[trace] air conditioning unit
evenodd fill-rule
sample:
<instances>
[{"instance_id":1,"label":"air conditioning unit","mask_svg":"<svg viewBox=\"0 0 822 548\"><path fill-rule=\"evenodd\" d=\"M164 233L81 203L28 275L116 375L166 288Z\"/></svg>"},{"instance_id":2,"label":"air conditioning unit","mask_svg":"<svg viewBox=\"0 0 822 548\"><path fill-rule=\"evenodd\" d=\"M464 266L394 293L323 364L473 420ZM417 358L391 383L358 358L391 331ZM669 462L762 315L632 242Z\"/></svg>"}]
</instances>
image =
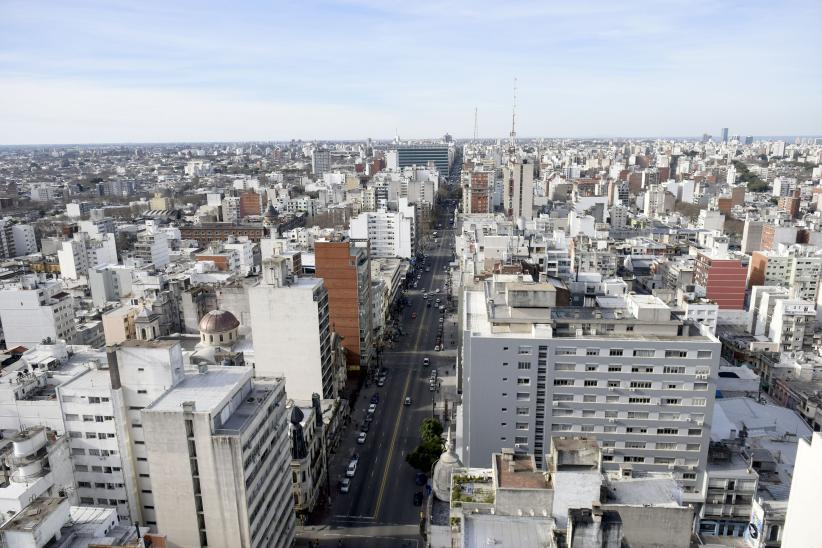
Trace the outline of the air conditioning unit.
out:
<instances>
[{"instance_id":1,"label":"air conditioning unit","mask_svg":"<svg viewBox=\"0 0 822 548\"><path fill-rule=\"evenodd\" d=\"M615 423L616 421L617 420L613 418L609 418L608 421L610 423Z\"/></svg>"}]
</instances>

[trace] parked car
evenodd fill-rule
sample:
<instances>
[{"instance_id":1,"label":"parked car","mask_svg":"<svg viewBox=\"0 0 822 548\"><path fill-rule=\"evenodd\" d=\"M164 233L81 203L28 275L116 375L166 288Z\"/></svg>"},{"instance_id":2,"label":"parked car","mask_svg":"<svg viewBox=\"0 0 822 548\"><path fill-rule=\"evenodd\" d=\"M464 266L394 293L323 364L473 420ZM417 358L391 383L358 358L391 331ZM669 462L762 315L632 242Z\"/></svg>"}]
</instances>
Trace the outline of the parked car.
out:
<instances>
[{"instance_id":1,"label":"parked car","mask_svg":"<svg viewBox=\"0 0 822 548\"><path fill-rule=\"evenodd\" d=\"M341 480L340 485L340 492L343 493L348 493L350 489L351 480L347 477Z\"/></svg>"},{"instance_id":2,"label":"parked car","mask_svg":"<svg viewBox=\"0 0 822 548\"><path fill-rule=\"evenodd\" d=\"M375 413L377 405L375 404L377 403L371 403L368 408L368 412L371 413Z\"/></svg>"},{"instance_id":3,"label":"parked car","mask_svg":"<svg viewBox=\"0 0 822 548\"><path fill-rule=\"evenodd\" d=\"M346 472L346 477L351 478L355 476L357 468L357 461L352 460L349 464L347 469Z\"/></svg>"},{"instance_id":4,"label":"parked car","mask_svg":"<svg viewBox=\"0 0 822 548\"><path fill-rule=\"evenodd\" d=\"M378 380L377 385L379 387L383 387L385 384L385 379L384 377L380 377Z\"/></svg>"},{"instance_id":5,"label":"parked car","mask_svg":"<svg viewBox=\"0 0 822 548\"><path fill-rule=\"evenodd\" d=\"M360 433L357 438L357 444L361 445L365 443L367 436L366 432L360 432Z\"/></svg>"},{"instance_id":6,"label":"parked car","mask_svg":"<svg viewBox=\"0 0 822 548\"><path fill-rule=\"evenodd\" d=\"M417 317L417 316L416 312L412 312L411 317L411 319L416 319Z\"/></svg>"},{"instance_id":7,"label":"parked car","mask_svg":"<svg viewBox=\"0 0 822 548\"><path fill-rule=\"evenodd\" d=\"M410 397L406 397L404 400L404 405L406 406L410 406L412 403L412 401Z\"/></svg>"},{"instance_id":8,"label":"parked car","mask_svg":"<svg viewBox=\"0 0 822 548\"><path fill-rule=\"evenodd\" d=\"M380 397L379 399L379 394L375 393L376 394L372 395L370 402L371 404L375 404L379 403Z\"/></svg>"},{"instance_id":9,"label":"parked car","mask_svg":"<svg viewBox=\"0 0 822 548\"><path fill-rule=\"evenodd\" d=\"M435 351L439 352L441 349L440 345L435 345L434 350Z\"/></svg>"},{"instance_id":10,"label":"parked car","mask_svg":"<svg viewBox=\"0 0 822 548\"><path fill-rule=\"evenodd\" d=\"M426 357L427 358L423 358L423 366L426 367L430 365L430 359Z\"/></svg>"}]
</instances>

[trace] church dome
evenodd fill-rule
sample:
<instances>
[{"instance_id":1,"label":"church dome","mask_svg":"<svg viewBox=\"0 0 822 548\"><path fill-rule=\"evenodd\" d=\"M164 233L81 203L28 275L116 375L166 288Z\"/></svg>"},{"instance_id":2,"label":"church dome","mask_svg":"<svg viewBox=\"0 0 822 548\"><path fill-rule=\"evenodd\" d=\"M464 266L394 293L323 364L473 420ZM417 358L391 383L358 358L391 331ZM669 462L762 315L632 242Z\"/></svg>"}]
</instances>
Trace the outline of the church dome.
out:
<instances>
[{"instance_id":1,"label":"church dome","mask_svg":"<svg viewBox=\"0 0 822 548\"><path fill-rule=\"evenodd\" d=\"M231 312L224 310L212 310L203 316L199 323L199 329L202 334L210 334L225 333L238 328L240 324L236 317Z\"/></svg>"}]
</instances>

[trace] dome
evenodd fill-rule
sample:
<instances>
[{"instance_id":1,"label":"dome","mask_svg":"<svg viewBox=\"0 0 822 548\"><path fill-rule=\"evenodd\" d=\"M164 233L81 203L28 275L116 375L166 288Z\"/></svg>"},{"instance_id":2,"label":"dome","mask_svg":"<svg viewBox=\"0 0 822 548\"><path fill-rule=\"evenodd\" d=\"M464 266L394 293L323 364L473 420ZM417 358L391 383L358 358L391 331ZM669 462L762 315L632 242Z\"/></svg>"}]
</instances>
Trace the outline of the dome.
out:
<instances>
[{"instance_id":1,"label":"dome","mask_svg":"<svg viewBox=\"0 0 822 548\"><path fill-rule=\"evenodd\" d=\"M455 451L455 445L449 430L446 450L435 464L432 476L432 484L434 495L440 500L446 502L450 500L451 490L451 478L454 469L460 468L464 467Z\"/></svg>"},{"instance_id":2,"label":"dome","mask_svg":"<svg viewBox=\"0 0 822 548\"><path fill-rule=\"evenodd\" d=\"M213 310L203 316L199 323L199 329L201 333L209 334L216 333L224 333L237 328L240 324L236 317L231 312L224 310Z\"/></svg>"}]
</instances>

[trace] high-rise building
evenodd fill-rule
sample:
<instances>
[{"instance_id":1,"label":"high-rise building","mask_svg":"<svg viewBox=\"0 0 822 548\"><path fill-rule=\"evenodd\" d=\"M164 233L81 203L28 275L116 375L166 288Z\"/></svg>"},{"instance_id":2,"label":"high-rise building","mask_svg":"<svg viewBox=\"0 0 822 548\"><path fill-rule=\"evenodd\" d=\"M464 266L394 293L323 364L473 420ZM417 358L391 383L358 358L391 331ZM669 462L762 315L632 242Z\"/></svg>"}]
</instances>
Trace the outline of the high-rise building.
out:
<instances>
[{"instance_id":1,"label":"high-rise building","mask_svg":"<svg viewBox=\"0 0 822 548\"><path fill-rule=\"evenodd\" d=\"M398 200L397 211L388 211L384 207L372 212L364 212L350 220L349 236L352 240L363 241L367 242L371 258L400 258L409 259L414 256L416 236L415 231L415 206L408 204L408 199L403 197Z\"/></svg>"},{"instance_id":2,"label":"high-rise building","mask_svg":"<svg viewBox=\"0 0 822 548\"><path fill-rule=\"evenodd\" d=\"M723 127L725 128L721 128L721 133L720 131L721 137L721 142L726 143L728 142L728 139L729 131L727 127Z\"/></svg>"},{"instance_id":3,"label":"high-rise building","mask_svg":"<svg viewBox=\"0 0 822 548\"><path fill-rule=\"evenodd\" d=\"M747 278L747 266L738 259L723 255L699 252L697 256L694 271L694 282L705 288L707 299L714 301L718 304L720 309L744 310L746 282Z\"/></svg>"},{"instance_id":4,"label":"high-rise building","mask_svg":"<svg viewBox=\"0 0 822 548\"><path fill-rule=\"evenodd\" d=\"M492 196L495 178L495 174L493 170L485 169L481 167L470 167L466 166L461 173L463 194L463 212L470 214L492 213L493 209L493 201Z\"/></svg>"},{"instance_id":5,"label":"high-rise building","mask_svg":"<svg viewBox=\"0 0 822 548\"><path fill-rule=\"evenodd\" d=\"M282 257L276 256L264 261L262 278L259 284L249 289L252 334L254 339L255 361L255 374L259 376L285 376L289 398L303 400L310 399L313 393L321 394L323 398L336 398L342 386L340 380L344 383L346 377L333 370L329 313L329 296L321 278L292 278L288 273L287 261Z\"/></svg>"},{"instance_id":6,"label":"high-rise building","mask_svg":"<svg viewBox=\"0 0 822 548\"><path fill-rule=\"evenodd\" d=\"M562 289L551 283L524 282L516 275L496 275L477 289L464 292L463 408L458 417L458 437L462 445L462 460L467 467L479 466L502 448L513 446L516 453L533 453L540 469L547 467L543 456L551 452L551 436L596 436L603 448L603 464L606 469L674 472L688 498L698 499L707 462L715 388L721 345L707 328L680 320L658 297L636 295L599 297L595 307L568 307Z\"/></svg>"},{"instance_id":7,"label":"high-rise building","mask_svg":"<svg viewBox=\"0 0 822 548\"><path fill-rule=\"evenodd\" d=\"M533 188L534 164L527 158L512 157L504 168L503 179L503 205L506 215L513 220L522 219L530 221L533 217Z\"/></svg>"},{"instance_id":8,"label":"high-rise building","mask_svg":"<svg viewBox=\"0 0 822 548\"><path fill-rule=\"evenodd\" d=\"M158 529L166 535L170 546L191 546L265 548L283 548L291 546L295 533L286 414L285 386L282 379L252 377L252 369L244 367L203 367L199 371L187 373L177 384L141 411L145 458L151 471L151 500L156 516Z\"/></svg>"},{"instance_id":9,"label":"high-rise building","mask_svg":"<svg viewBox=\"0 0 822 548\"><path fill-rule=\"evenodd\" d=\"M66 292L60 282L52 280L40 280L37 275L31 274L22 277L19 284L3 288L0 292L0 324L2 324L7 348L21 346L32 348L47 338L53 341L62 340L73 345L76 332L73 298Z\"/></svg>"},{"instance_id":10,"label":"high-rise building","mask_svg":"<svg viewBox=\"0 0 822 548\"><path fill-rule=\"evenodd\" d=\"M788 547L799 546L814 546L822 536L822 521L818 519L817 509L822 501L820 495L819 486L822 481L822 433L814 432L810 442L800 438L798 442L798 447L785 520L784 531L782 539L782 546Z\"/></svg>"},{"instance_id":11,"label":"high-rise building","mask_svg":"<svg viewBox=\"0 0 822 548\"><path fill-rule=\"evenodd\" d=\"M330 171L331 167L331 155L329 150L325 148L317 148L312 153L312 171L315 177L321 177L326 172Z\"/></svg>"},{"instance_id":12,"label":"high-rise building","mask_svg":"<svg viewBox=\"0 0 822 548\"><path fill-rule=\"evenodd\" d=\"M447 178L450 174L450 169L451 153L448 145L428 144L430 145L401 145L397 147L397 166L400 170L405 167L414 166L425 167L432 161L439 172L440 176Z\"/></svg>"},{"instance_id":13,"label":"high-rise building","mask_svg":"<svg viewBox=\"0 0 822 548\"><path fill-rule=\"evenodd\" d=\"M132 287L133 268L119 265L104 265L89 270L88 277L88 282L92 297L92 301L95 306L102 307L108 302L117 302L121 299L131 295Z\"/></svg>"},{"instance_id":14,"label":"high-rise building","mask_svg":"<svg viewBox=\"0 0 822 548\"><path fill-rule=\"evenodd\" d=\"M370 260L367 247L359 247L350 241L315 241L315 275L322 279L328 292L329 310L331 329L341 336L349 369L368 369L373 363L373 334L372 321L373 315L370 266Z\"/></svg>"}]
</instances>

